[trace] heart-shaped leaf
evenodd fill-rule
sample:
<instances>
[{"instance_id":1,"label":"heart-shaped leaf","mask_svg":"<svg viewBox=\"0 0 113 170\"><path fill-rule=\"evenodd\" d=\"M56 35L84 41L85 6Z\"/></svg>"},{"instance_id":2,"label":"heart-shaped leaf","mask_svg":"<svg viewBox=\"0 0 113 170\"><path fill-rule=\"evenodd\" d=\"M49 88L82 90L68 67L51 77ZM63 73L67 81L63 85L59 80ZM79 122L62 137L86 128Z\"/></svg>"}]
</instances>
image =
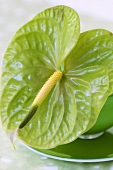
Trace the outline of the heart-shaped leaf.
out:
<instances>
[{"instance_id":1,"label":"heart-shaped leaf","mask_svg":"<svg viewBox=\"0 0 113 170\"><path fill-rule=\"evenodd\" d=\"M80 29L79 18L78 14L71 8L64 6L55 6L57 7L50 8L40 13L33 18L33 20L32 20L26 24L15 33L14 39L17 37L30 32L41 32L46 34L50 40L53 47L55 53L54 56L55 63L58 70L58 68L62 63L68 54L71 50L76 44L77 40L78 41Z\"/></svg>"},{"instance_id":2,"label":"heart-shaped leaf","mask_svg":"<svg viewBox=\"0 0 113 170\"><path fill-rule=\"evenodd\" d=\"M66 69L68 70L72 70L74 68L82 68L90 66L98 65L102 65L106 67L108 71L109 80L110 82L109 95L113 93L113 81L111 77L113 76L113 34L110 32L106 30L102 29L97 29L93 30L87 31L81 34L78 42L76 46L70 54L67 59ZM81 49L82 47L82 51Z\"/></svg>"},{"instance_id":3,"label":"heart-shaped leaf","mask_svg":"<svg viewBox=\"0 0 113 170\"><path fill-rule=\"evenodd\" d=\"M79 16L74 10L66 6L59 6L50 8L36 15L32 20L27 23L17 31L8 47L4 56L2 70L1 84L0 88L1 92L0 99L0 107L2 126L12 141L15 135L27 144L34 147L43 149L46 148L52 148L62 144L68 143L74 140L91 128L96 121L101 110L109 95L113 93L113 36L109 31L102 29L97 29L85 32L80 35L79 26Z\"/></svg>"}]
</instances>

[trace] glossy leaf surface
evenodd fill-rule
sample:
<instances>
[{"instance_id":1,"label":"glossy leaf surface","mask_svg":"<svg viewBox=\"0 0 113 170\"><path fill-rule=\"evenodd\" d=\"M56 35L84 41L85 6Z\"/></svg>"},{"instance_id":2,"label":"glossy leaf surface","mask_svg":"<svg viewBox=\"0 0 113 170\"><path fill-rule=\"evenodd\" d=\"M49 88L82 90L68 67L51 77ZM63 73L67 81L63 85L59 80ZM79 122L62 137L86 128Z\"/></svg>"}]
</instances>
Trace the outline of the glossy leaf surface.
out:
<instances>
[{"instance_id":1,"label":"glossy leaf surface","mask_svg":"<svg viewBox=\"0 0 113 170\"><path fill-rule=\"evenodd\" d=\"M58 6L56 7L50 8L38 14L30 21L18 30L9 45L4 56L2 71L1 84L0 88L1 92L0 103L0 110L2 125L7 134L10 136L16 131L16 135L27 144L33 147L44 149L47 148L52 148L62 144L68 143L74 140L91 128L96 121L101 110L109 95L113 94L113 36L109 31L102 29L91 30L80 34L79 27L79 18L77 13L71 8L64 6ZM62 78L55 85L42 103L38 106L34 115L27 121L26 117L37 94L44 84L56 70L61 70L63 74ZM20 124L23 122L25 123L21 128Z\"/></svg>"}]
</instances>

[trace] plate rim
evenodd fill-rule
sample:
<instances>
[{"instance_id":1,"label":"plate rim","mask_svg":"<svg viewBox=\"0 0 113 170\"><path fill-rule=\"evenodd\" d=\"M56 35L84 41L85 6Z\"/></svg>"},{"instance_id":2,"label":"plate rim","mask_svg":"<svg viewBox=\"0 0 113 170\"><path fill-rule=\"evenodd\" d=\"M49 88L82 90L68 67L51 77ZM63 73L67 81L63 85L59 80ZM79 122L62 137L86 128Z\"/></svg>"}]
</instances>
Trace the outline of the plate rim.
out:
<instances>
[{"instance_id":1,"label":"plate rim","mask_svg":"<svg viewBox=\"0 0 113 170\"><path fill-rule=\"evenodd\" d=\"M29 146L20 140L19 142L28 149L34 152L35 153L40 154L38 155L47 156L45 157L49 158L62 161L70 162L74 162L78 163L76 162L81 163L92 163L96 162L94 163L99 162L104 162L113 161L113 157L107 158L98 158L94 159L96 158L92 159L84 159L70 158L66 158L58 156L51 155L37 150L34 150L36 149Z\"/></svg>"}]
</instances>

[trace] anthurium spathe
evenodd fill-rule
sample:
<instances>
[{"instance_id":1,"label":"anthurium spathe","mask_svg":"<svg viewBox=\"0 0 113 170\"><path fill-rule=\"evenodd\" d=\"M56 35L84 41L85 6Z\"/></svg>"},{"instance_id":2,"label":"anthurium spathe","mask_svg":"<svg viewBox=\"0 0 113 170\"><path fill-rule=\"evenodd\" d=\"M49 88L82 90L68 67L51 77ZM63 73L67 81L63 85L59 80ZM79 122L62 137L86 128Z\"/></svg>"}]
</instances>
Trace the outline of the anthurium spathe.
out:
<instances>
[{"instance_id":1,"label":"anthurium spathe","mask_svg":"<svg viewBox=\"0 0 113 170\"><path fill-rule=\"evenodd\" d=\"M43 149L47 149L55 147L62 144L68 143L76 139L92 127L96 121L101 110L108 97L113 93L113 37L111 32L103 29L94 29L80 34L80 23L78 14L71 7L63 6L58 6L47 9L37 15L31 20L23 26L16 32L5 53L2 66L0 108L2 125L10 139L13 143L14 138L18 138L30 146Z\"/></svg>"}]
</instances>

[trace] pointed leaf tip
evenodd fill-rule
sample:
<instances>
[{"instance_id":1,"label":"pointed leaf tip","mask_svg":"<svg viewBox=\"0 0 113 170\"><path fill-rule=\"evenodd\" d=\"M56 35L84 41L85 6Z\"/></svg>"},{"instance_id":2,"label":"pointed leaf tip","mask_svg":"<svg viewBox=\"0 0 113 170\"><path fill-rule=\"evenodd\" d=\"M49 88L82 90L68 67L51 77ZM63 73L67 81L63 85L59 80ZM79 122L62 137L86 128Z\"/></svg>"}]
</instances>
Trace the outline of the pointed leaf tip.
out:
<instances>
[{"instance_id":1,"label":"pointed leaf tip","mask_svg":"<svg viewBox=\"0 0 113 170\"><path fill-rule=\"evenodd\" d=\"M14 149L16 150L16 148L14 144L16 139L18 128L13 131L12 132L11 134L10 132L9 139Z\"/></svg>"}]
</instances>

